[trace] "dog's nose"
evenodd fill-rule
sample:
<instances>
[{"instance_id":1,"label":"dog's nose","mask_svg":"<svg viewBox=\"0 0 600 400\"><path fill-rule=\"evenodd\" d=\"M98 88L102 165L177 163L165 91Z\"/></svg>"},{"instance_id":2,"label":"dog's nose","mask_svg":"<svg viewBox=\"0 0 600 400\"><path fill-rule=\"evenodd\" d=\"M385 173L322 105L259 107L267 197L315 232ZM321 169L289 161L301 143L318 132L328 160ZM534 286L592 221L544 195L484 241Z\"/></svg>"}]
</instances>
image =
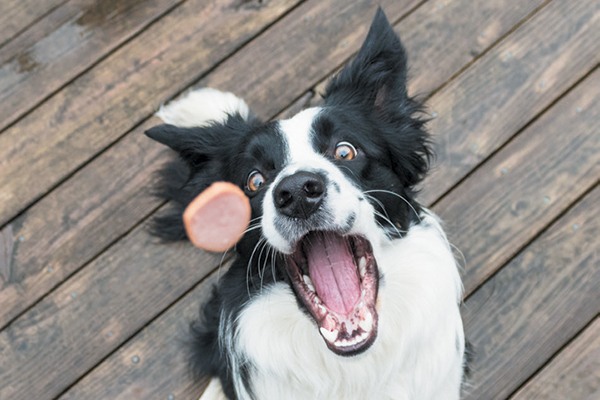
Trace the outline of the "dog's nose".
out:
<instances>
[{"instance_id":1,"label":"dog's nose","mask_svg":"<svg viewBox=\"0 0 600 400\"><path fill-rule=\"evenodd\" d=\"M284 215L295 218L306 219L318 209L322 202L325 195L325 183L324 178L317 174L310 172L302 171L283 178L275 188L273 193L275 206Z\"/></svg>"}]
</instances>

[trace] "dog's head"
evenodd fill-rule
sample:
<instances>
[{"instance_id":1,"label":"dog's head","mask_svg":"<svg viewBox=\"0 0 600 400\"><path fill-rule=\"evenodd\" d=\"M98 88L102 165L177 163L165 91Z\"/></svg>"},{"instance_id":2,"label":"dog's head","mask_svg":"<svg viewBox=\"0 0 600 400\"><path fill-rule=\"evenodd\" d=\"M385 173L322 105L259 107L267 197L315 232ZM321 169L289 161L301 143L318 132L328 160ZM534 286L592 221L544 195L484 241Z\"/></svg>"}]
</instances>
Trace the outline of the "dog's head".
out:
<instances>
[{"instance_id":1,"label":"dog's head","mask_svg":"<svg viewBox=\"0 0 600 400\"><path fill-rule=\"evenodd\" d=\"M181 238L184 234L181 219L182 210L195 196L215 181L230 181L240 186L250 199L253 219L249 229L235 249L252 266L249 275L264 273L265 263L275 262L278 270L272 280L284 280L290 284L300 303L314 319L329 348L338 354L349 355L364 351L374 342L377 331L377 297L380 275L375 255L381 247L398 238L418 219L418 205L414 200L414 188L426 172L430 155L427 136L422 129L423 121L415 116L420 106L408 97L406 87L406 57L403 47L383 13L379 9L360 52L328 85L322 106L306 109L290 119L263 123L252 116L244 102L228 94L209 90L193 92L186 98L158 113L164 120L179 126L163 125L151 129L146 134L177 151L189 168L182 184L174 175L168 176L166 197L175 203L174 211L158 220L158 234L168 238ZM272 257L262 257L263 244L268 247Z\"/></svg>"}]
</instances>

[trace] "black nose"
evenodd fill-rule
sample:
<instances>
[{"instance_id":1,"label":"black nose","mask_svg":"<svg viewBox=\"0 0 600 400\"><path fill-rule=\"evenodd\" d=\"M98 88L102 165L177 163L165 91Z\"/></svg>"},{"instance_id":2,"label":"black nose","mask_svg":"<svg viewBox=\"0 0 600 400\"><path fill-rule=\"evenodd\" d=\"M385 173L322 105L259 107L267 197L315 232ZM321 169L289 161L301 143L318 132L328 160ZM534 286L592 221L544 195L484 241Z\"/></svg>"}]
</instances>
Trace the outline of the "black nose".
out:
<instances>
[{"instance_id":1,"label":"black nose","mask_svg":"<svg viewBox=\"0 0 600 400\"><path fill-rule=\"evenodd\" d=\"M284 178L280 182L275 188L273 193L275 205L280 212L288 217L306 219L316 211L322 203L325 193L325 183L324 178L315 173L301 171Z\"/></svg>"}]
</instances>

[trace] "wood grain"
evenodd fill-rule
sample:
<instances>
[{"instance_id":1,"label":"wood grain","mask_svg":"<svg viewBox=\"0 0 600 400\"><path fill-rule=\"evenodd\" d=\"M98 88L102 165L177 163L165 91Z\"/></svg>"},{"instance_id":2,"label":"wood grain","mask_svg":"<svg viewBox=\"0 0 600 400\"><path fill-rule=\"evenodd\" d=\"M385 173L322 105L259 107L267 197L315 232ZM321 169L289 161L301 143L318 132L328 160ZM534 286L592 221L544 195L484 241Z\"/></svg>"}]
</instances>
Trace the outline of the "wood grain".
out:
<instances>
[{"instance_id":1,"label":"wood grain","mask_svg":"<svg viewBox=\"0 0 600 400\"><path fill-rule=\"evenodd\" d=\"M208 300L212 285L217 282L219 272L214 272L188 294L112 355L59 398L61 400L97 399L128 400L138 399L142 400L154 398L159 399L197 399L202 392L207 379L194 381L187 370L186 347L186 340L188 340L188 322L198 317L199 305Z\"/></svg>"},{"instance_id":2,"label":"wood grain","mask_svg":"<svg viewBox=\"0 0 600 400\"><path fill-rule=\"evenodd\" d=\"M51 10L68 0L48 0L41 2L38 0L2 0L2 11L0 14L0 41L0 47L4 45L37 20L41 18Z\"/></svg>"},{"instance_id":3,"label":"wood grain","mask_svg":"<svg viewBox=\"0 0 600 400\"><path fill-rule=\"evenodd\" d=\"M163 102L180 91L271 23L296 4L299 0L275 0L258 5L246 2L240 4L237 0L219 1L191 0L179 7L88 71L31 113L0 135L0 167L3 172L0 176L0 226L5 223L92 157L150 115Z\"/></svg>"},{"instance_id":4,"label":"wood grain","mask_svg":"<svg viewBox=\"0 0 600 400\"><path fill-rule=\"evenodd\" d=\"M532 378L527 384L511 397L512 400L562 400L566 399L573 400L592 400L600 397L600 318L597 319L588 327L571 343L564 349L541 371Z\"/></svg>"},{"instance_id":5,"label":"wood grain","mask_svg":"<svg viewBox=\"0 0 600 400\"><path fill-rule=\"evenodd\" d=\"M518 24L529 16L547 1L543 0L520 2L508 0L460 0L456 1L432 0L427 2L398 23L394 29L400 36L409 57L409 93L420 98L428 96L510 31ZM280 113L279 118L288 118L304 108L321 104L326 84L331 76L328 76L303 95L288 108Z\"/></svg>"},{"instance_id":6,"label":"wood grain","mask_svg":"<svg viewBox=\"0 0 600 400\"><path fill-rule=\"evenodd\" d=\"M145 226L140 226L105 253L64 283L0 333L0 399L53 399L138 330L202 279L219 264L220 256L204 253L188 244L159 245L147 232Z\"/></svg>"},{"instance_id":7,"label":"wood grain","mask_svg":"<svg viewBox=\"0 0 600 400\"><path fill-rule=\"evenodd\" d=\"M457 78L451 82L430 100L429 108L440 116L428 125L435 136L437 156L437 166L426 182L421 198L426 203L430 203L448 190L539 113L600 62L600 30L596 29L600 22L600 3L593 0L574 2L555 1L548 5Z\"/></svg>"},{"instance_id":8,"label":"wood grain","mask_svg":"<svg viewBox=\"0 0 600 400\"><path fill-rule=\"evenodd\" d=\"M151 119L128 135L103 155L97 158L37 204L8 224L0 234L12 243L10 251L4 259L0 258L0 270L6 270L0 291L0 300L4 306L0 310L0 328L83 265L125 233L141 219L158 206L157 200L149 197L147 189L153 186L152 176L161 163L169 159L169 153L142 135L143 131L159 121ZM271 36L258 38L247 51L251 54L265 52L271 48ZM242 95L251 102L265 91L274 90L272 86L259 85L248 88ZM302 15L295 11L290 15L295 18ZM270 80L269 85L280 86L275 82ZM325 3L313 3L317 8ZM368 26L368 20L363 25Z\"/></svg>"},{"instance_id":9,"label":"wood grain","mask_svg":"<svg viewBox=\"0 0 600 400\"><path fill-rule=\"evenodd\" d=\"M259 43L252 43L227 60L208 76L199 82L198 86L210 86L242 95L257 86L269 89L257 93L248 103L256 114L265 118L270 118L350 57L358 49L365 37L378 5L384 9L388 18L392 23L411 11L420 2L415 0L405 1L384 0L379 2L334 0L326 2L308 2L300 6L261 36L261 40L269 43L268 48Z\"/></svg>"},{"instance_id":10,"label":"wood grain","mask_svg":"<svg viewBox=\"0 0 600 400\"><path fill-rule=\"evenodd\" d=\"M434 209L447 223L447 230L450 239L464 254L466 265L463 281L467 295L471 292L518 252L523 243L527 243L574 201L597 183L600 176L600 85L600 71L597 70L557 103L497 154L477 170L465 181L437 204Z\"/></svg>"},{"instance_id":11,"label":"wood grain","mask_svg":"<svg viewBox=\"0 0 600 400\"><path fill-rule=\"evenodd\" d=\"M113 0L72 0L58 7L5 46L0 49L0 131L18 119L63 85L88 68L98 60L143 29L167 11L183 1L181 0L131 0L127 1Z\"/></svg>"},{"instance_id":12,"label":"wood grain","mask_svg":"<svg viewBox=\"0 0 600 400\"><path fill-rule=\"evenodd\" d=\"M600 286L600 274L598 254L600 243L600 186L589 194L508 265L476 291L463 307L463 315L467 336L473 344L476 354L472 369L473 373L464 393L464 399L506 398L543 365L600 312L600 298L597 291Z\"/></svg>"},{"instance_id":13,"label":"wood grain","mask_svg":"<svg viewBox=\"0 0 600 400\"><path fill-rule=\"evenodd\" d=\"M91 163L25 213L18 217L0 231L0 242L6 242L4 254L0 261L0 329L22 312L112 244L160 205L159 200L151 195L151 190L156 184L154 174L159 166L174 155L166 147L148 139L142 132L160 121L153 118L115 146L115 151L108 152Z\"/></svg>"}]
</instances>

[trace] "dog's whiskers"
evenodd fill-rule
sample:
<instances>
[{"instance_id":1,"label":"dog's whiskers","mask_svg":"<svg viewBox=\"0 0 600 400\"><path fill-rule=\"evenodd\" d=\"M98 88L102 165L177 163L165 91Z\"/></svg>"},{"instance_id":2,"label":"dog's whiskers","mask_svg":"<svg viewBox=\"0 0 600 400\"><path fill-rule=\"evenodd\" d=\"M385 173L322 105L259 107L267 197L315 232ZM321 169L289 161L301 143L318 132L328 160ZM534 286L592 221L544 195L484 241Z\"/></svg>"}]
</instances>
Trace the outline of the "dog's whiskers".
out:
<instances>
[{"instance_id":1,"label":"dog's whiskers","mask_svg":"<svg viewBox=\"0 0 600 400\"><path fill-rule=\"evenodd\" d=\"M257 265L257 270L260 280L260 290L262 291L264 277L264 273L266 268L266 263L268 259L268 253L270 249L270 246L269 246L267 241L265 240L262 245L258 256ZM263 265L261 270L261 263L262 255L265 249L267 249L267 254L265 257L265 261L262 263Z\"/></svg>"},{"instance_id":2,"label":"dog's whiskers","mask_svg":"<svg viewBox=\"0 0 600 400\"><path fill-rule=\"evenodd\" d=\"M385 207L381 201L375 197L370 195L365 192L363 192L363 195L377 204L389 219L389 216Z\"/></svg>"},{"instance_id":3,"label":"dog's whiskers","mask_svg":"<svg viewBox=\"0 0 600 400\"><path fill-rule=\"evenodd\" d=\"M272 252L271 253L271 270L274 283L276 280L276 273L275 269L276 257L276 252L275 248L271 247Z\"/></svg>"},{"instance_id":4,"label":"dog's whiskers","mask_svg":"<svg viewBox=\"0 0 600 400\"><path fill-rule=\"evenodd\" d=\"M410 202L402 196L400 194L390 191L386 190L374 189L373 190L369 190L362 193L368 194L366 193L377 193L375 192L382 193L386 193L395 196L399 198L407 204L412 210L415 214L421 223L422 221L421 217L419 214Z\"/></svg>"},{"instance_id":5,"label":"dog's whiskers","mask_svg":"<svg viewBox=\"0 0 600 400\"><path fill-rule=\"evenodd\" d=\"M223 253L219 264L218 271L217 281L219 282L221 277L221 272L223 265L223 263L225 259L227 254L231 249L229 249L224 252Z\"/></svg>"},{"instance_id":6,"label":"dog's whiskers","mask_svg":"<svg viewBox=\"0 0 600 400\"><path fill-rule=\"evenodd\" d=\"M374 214L389 224L392 230L401 238L403 233L406 233L406 231L399 229L397 225L392 222L382 202L378 199L370 195L366 193L368 192L363 192L363 195L370 200L371 200L379 206L385 215L375 209L373 210ZM376 221L382 229L388 238L393 238L393 236L388 232L389 228L386 229L386 227L378 221Z\"/></svg>"},{"instance_id":7,"label":"dog's whiskers","mask_svg":"<svg viewBox=\"0 0 600 400\"><path fill-rule=\"evenodd\" d=\"M246 276L246 286L249 298L251 297L250 288L250 280L252 275L251 271L252 267L252 262L254 255L258 249L262 245L266 242L266 238L261 238L254 247L247 265Z\"/></svg>"},{"instance_id":8,"label":"dog's whiskers","mask_svg":"<svg viewBox=\"0 0 600 400\"><path fill-rule=\"evenodd\" d=\"M260 228L262 223L262 216L259 216L249 221L249 223L248 227L243 233L244 235L249 232Z\"/></svg>"},{"instance_id":9,"label":"dog's whiskers","mask_svg":"<svg viewBox=\"0 0 600 400\"><path fill-rule=\"evenodd\" d=\"M406 233L406 231L400 230L392 221L382 214L374 210L374 214L382 219L389 224L392 230L395 231L398 236L401 238L403 233ZM384 231L386 230L384 226L381 223L380 225Z\"/></svg>"}]
</instances>

